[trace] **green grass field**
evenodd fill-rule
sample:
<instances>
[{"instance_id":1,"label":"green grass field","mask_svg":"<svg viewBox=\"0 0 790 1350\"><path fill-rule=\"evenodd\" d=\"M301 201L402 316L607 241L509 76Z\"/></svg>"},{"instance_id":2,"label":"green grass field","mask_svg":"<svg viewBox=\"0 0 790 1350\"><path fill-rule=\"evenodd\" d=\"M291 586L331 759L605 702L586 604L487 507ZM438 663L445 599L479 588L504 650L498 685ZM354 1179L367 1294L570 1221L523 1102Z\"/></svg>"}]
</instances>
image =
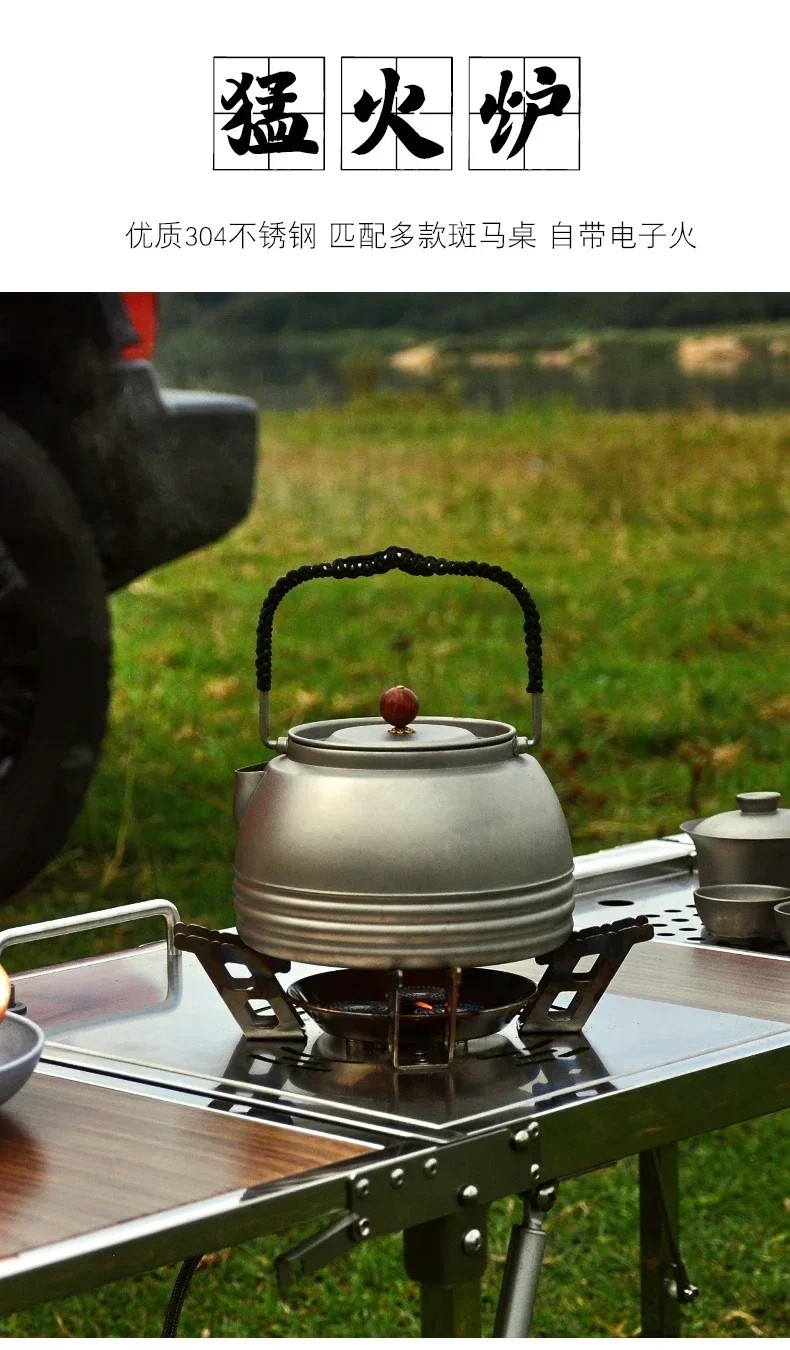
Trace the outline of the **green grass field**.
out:
<instances>
[{"instance_id":1,"label":"green grass field","mask_svg":"<svg viewBox=\"0 0 790 1350\"><path fill-rule=\"evenodd\" d=\"M449 557L485 559L513 570L531 587L542 613L546 645L545 740L540 755L566 809L577 853L676 830L681 819L730 806L735 789L790 788L790 456L787 418L777 414L614 414L518 409L501 416L445 408L428 400L378 397L340 410L264 416L258 503L247 522L222 543L140 580L114 600L116 655L112 721L102 765L69 845L41 878L4 911L6 924L165 894L193 921L231 924L233 768L260 759L253 664L257 611L268 585L292 566L396 543ZM501 717L527 730L528 714L518 608L507 594L483 582L394 576L304 587L284 601L276 623L272 710L275 732L311 717L373 713L382 689L401 681L417 690L424 712ZM790 1335L790 1173L784 1121L768 1118L683 1146L683 1220L687 1265L703 1296L684 1319L687 1334ZM417 1293L402 1275L398 1240L375 1243L279 1301L272 1279L271 1257L294 1238L291 1233L219 1255L196 1277L181 1329L190 1335L415 1335ZM632 1162L564 1184L550 1222L550 1249L535 1328L538 1335L635 1335L638 1321L636 1166ZM174 1269L8 1317L0 1328L7 1335L158 1335ZM121 947L146 939L138 926L52 944L47 952L19 951L16 964ZM508 1232L507 1203L495 1211L486 1302L489 1326Z\"/></svg>"}]
</instances>

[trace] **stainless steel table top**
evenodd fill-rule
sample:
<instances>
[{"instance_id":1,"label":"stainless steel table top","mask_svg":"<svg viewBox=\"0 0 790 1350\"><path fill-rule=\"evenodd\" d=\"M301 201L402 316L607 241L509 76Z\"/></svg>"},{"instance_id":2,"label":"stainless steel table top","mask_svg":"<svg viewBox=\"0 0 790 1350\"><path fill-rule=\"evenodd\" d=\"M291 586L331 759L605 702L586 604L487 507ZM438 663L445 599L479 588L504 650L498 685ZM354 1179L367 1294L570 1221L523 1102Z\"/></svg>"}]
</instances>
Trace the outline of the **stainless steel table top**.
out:
<instances>
[{"instance_id":1,"label":"stainless steel table top","mask_svg":"<svg viewBox=\"0 0 790 1350\"><path fill-rule=\"evenodd\" d=\"M92 1013L81 1019L47 1010L35 987L62 984L67 972L28 977L17 983L28 1004L29 1014L45 1028L46 1040L41 1062L63 1070L80 1068L117 1079L153 1095L167 1087L199 1095L204 1105L248 1111L254 1101L261 1112L326 1118L362 1128L430 1136L450 1129L491 1123L496 1116L546 1109L559 1101L579 1101L649 1079L663 1081L693 1066L751 1054L759 1043L790 1041L790 1026L780 1022L605 994L582 1034L555 1038L540 1036L521 1041L513 1023L504 1034L477 1043L449 1069L394 1074L387 1065L345 1063L341 1049L311 1025L308 1044L248 1045L195 957L183 954L179 976L169 982L163 943L81 966L75 971ZM101 1011L101 991L122 980L129 1008L105 1021ZM300 978L318 968L294 965L289 978Z\"/></svg>"},{"instance_id":2,"label":"stainless steel table top","mask_svg":"<svg viewBox=\"0 0 790 1350\"><path fill-rule=\"evenodd\" d=\"M508 1131L531 1122L542 1178L561 1177L604 1165L625 1156L790 1105L790 957L722 949L709 943L693 911L690 842L681 836L577 858L577 928L641 913L651 916L658 932L653 941L634 948L581 1034L521 1041L513 1023L502 1035L477 1043L450 1068L397 1075L383 1065L351 1064L312 1026L307 1045L249 1046L194 956L168 953L166 943L29 973L16 979L17 992L47 1036L39 1072L209 1111L364 1142L377 1160L365 1167L389 1167L394 1155L406 1161L471 1145L485 1172L488 1141L499 1150L498 1195L518 1189L508 1161ZM342 1176L337 1172L292 1186L273 1186L227 1195L189 1211L155 1214L129 1231L94 1231L74 1243L30 1253L20 1262L0 1261L0 1307L36 1301L43 1271L63 1294L201 1250L238 1241L346 1207L354 1166ZM283 981L290 983L314 968L295 965Z\"/></svg>"},{"instance_id":3,"label":"stainless steel table top","mask_svg":"<svg viewBox=\"0 0 790 1350\"><path fill-rule=\"evenodd\" d=\"M307 1044L248 1045L196 958L187 953L167 959L164 943L31 974L17 980L18 990L47 1036L42 1063L55 1072L92 1074L147 1094L184 1093L209 1108L326 1122L379 1136L433 1138L478 1128L527 1112L536 1114L649 1083L667 1083L674 1077L790 1043L790 1025L772 1018L668 1003L654 995L642 998L606 993L580 1036L519 1038L514 1022L503 1034L475 1044L452 1068L396 1075L385 1065L346 1063L343 1049L311 1025ZM708 944L693 906L688 844L682 841L654 841L577 860L580 893L575 918L577 928L643 912L657 927L654 943ZM286 985L320 968L296 963L282 980ZM716 955L723 982L734 955L718 948ZM765 961L787 959L750 953L756 982ZM507 967L534 973L528 962Z\"/></svg>"}]
</instances>

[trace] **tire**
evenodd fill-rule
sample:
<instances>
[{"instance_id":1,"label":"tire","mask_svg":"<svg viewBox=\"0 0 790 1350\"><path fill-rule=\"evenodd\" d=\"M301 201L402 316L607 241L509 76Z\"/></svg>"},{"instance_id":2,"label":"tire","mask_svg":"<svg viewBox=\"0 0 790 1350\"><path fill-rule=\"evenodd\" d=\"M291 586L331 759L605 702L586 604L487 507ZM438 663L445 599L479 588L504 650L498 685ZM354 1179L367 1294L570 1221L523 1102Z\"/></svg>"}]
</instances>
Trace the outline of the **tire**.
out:
<instances>
[{"instance_id":1,"label":"tire","mask_svg":"<svg viewBox=\"0 0 790 1350\"><path fill-rule=\"evenodd\" d=\"M106 725L111 669L111 637L104 576L90 531L67 484L38 444L12 420L0 413L0 900L7 900L32 879L60 850L82 805L97 762Z\"/></svg>"}]
</instances>

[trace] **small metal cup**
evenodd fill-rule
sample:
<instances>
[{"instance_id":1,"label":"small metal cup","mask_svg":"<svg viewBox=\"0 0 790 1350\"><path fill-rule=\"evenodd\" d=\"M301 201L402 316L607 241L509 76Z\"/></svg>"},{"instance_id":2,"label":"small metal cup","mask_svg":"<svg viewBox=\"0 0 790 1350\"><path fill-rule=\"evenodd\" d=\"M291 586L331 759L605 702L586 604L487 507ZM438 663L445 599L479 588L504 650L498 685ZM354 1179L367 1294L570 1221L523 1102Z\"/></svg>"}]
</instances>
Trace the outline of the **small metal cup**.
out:
<instances>
[{"instance_id":1,"label":"small metal cup","mask_svg":"<svg viewBox=\"0 0 790 1350\"><path fill-rule=\"evenodd\" d=\"M775 905L774 912L775 921L779 932L785 943L790 947L790 894L789 892L786 899Z\"/></svg>"},{"instance_id":2,"label":"small metal cup","mask_svg":"<svg viewBox=\"0 0 790 1350\"><path fill-rule=\"evenodd\" d=\"M741 883L735 884L701 887L694 892L694 900L699 916L710 936L724 942L735 944L773 942L780 936L775 909L778 904L790 901L790 890L780 887Z\"/></svg>"}]
</instances>

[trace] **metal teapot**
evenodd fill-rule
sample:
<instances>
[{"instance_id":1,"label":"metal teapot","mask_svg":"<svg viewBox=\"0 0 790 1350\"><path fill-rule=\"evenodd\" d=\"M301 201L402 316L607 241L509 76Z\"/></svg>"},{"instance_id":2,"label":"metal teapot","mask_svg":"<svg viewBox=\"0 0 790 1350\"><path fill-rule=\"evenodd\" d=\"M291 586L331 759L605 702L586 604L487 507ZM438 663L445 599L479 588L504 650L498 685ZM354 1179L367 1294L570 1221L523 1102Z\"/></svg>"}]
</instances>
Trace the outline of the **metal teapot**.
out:
<instances>
[{"instance_id":1,"label":"metal teapot","mask_svg":"<svg viewBox=\"0 0 790 1350\"><path fill-rule=\"evenodd\" d=\"M274 584L263 605L257 632L257 665L262 741L277 753L269 762L237 771L235 813L239 827L234 888L238 933L250 947L271 956L326 965L371 968L464 967L497 963L549 952L563 943L572 931L573 857L568 828L556 794L530 750L539 743L541 724L542 650L539 614L530 593L511 572L479 562L451 562L392 546L382 552L296 569ZM415 576L479 576L506 587L522 607L533 714L533 736L523 738L506 722L458 717L415 717L417 699L400 686L382 699L383 716L320 721L294 727L281 739L270 738L268 709L273 618L279 602L298 584L320 578L361 578L397 569Z\"/></svg>"},{"instance_id":2,"label":"metal teapot","mask_svg":"<svg viewBox=\"0 0 790 1350\"><path fill-rule=\"evenodd\" d=\"M775 791L737 792L736 797L738 809L719 813L708 818L684 822L680 828L690 836L695 846L701 887L738 883L790 887L790 809L780 807L780 793Z\"/></svg>"}]
</instances>

